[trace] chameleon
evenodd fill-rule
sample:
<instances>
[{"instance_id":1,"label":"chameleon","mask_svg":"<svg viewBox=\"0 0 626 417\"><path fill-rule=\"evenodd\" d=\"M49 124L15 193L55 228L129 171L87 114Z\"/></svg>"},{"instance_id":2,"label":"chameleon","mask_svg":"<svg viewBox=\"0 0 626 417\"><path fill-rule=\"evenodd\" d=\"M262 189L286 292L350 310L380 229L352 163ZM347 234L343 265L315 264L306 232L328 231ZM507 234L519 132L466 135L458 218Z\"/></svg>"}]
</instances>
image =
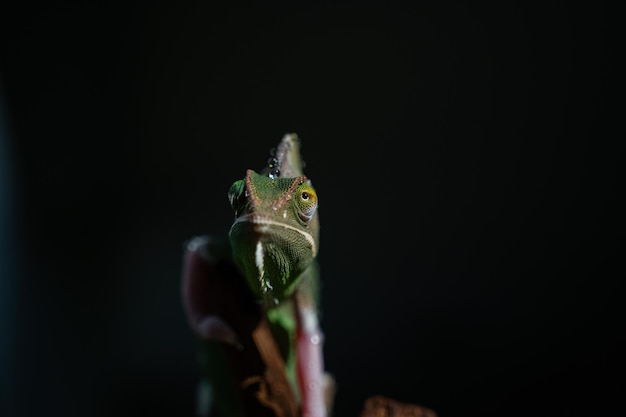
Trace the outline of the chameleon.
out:
<instances>
[{"instance_id":1,"label":"chameleon","mask_svg":"<svg viewBox=\"0 0 626 417\"><path fill-rule=\"evenodd\" d=\"M317 260L319 249L319 224L318 195L311 181L304 175L300 139L296 133L287 133L271 151L268 162L259 170L247 169L244 178L234 182L226 193L235 217L227 236L196 236L187 242L184 249L181 291L186 318L198 341L199 362L202 370L197 395L197 415L214 417L327 417L330 413L335 380L323 369L323 336L319 321L320 289L319 266Z\"/></svg>"}]
</instances>

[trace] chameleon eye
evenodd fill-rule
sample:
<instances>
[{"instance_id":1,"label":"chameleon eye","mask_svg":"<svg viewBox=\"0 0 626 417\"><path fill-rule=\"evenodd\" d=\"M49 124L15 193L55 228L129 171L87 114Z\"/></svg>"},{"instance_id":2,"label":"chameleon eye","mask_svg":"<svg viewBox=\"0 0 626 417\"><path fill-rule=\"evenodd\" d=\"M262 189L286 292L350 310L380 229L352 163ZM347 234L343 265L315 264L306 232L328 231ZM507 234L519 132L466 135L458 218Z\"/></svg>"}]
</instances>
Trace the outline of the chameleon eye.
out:
<instances>
[{"instance_id":1,"label":"chameleon eye","mask_svg":"<svg viewBox=\"0 0 626 417\"><path fill-rule=\"evenodd\" d=\"M317 196L315 192L312 187L308 185L304 185L303 188L304 188L299 194L299 199L297 199L297 210L299 218L304 222L307 222L311 220L317 208Z\"/></svg>"}]
</instances>

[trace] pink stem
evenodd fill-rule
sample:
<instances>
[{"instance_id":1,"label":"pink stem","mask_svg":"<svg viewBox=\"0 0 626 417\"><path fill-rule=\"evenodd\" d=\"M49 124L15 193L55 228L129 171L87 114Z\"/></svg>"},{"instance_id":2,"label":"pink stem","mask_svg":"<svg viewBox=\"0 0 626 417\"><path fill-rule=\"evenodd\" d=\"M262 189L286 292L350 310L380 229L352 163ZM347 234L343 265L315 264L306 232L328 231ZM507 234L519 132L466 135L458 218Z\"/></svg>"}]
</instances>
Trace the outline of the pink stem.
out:
<instances>
[{"instance_id":1,"label":"pink stem","mask_svg":"<svg viewBox=\"0 0 626 417\"><path fill-rule=\"evenodd\" d=\"M315 311L309 307L298 306L297 311L297 319L296 348L297 366L301 396L302 406L302 417L326 417L326 407L324 399L324 392L323 379L324 369L322 349L323 335L319 327Z\"/></svg>"}]
</instances>

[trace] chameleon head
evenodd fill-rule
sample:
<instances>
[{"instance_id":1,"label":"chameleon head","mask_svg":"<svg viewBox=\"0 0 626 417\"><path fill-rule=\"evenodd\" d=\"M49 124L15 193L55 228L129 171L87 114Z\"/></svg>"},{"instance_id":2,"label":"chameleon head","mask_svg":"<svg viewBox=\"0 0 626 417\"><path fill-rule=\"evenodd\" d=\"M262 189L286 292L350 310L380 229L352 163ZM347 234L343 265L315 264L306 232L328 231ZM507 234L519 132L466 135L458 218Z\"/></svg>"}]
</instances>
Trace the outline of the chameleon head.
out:
<instances>
[{"instance_id":1,"label":"chameleon head","mask_svg":"<svg viewBox=\"0 0 626 417\"><path fill-rule=\"evenodd\" d=\"M319 225L317 211L317 195L309 180L304 175L293 178L274 177L258 174L252 170L248 170L245 179L237 181L231 186L228 194L236 219L230 230L229 235L235 261L243 272L254 293L269 306L276 304L291 293L297 284L299 277L315 258L318 250Z\"/></svg>"}]
</instances>

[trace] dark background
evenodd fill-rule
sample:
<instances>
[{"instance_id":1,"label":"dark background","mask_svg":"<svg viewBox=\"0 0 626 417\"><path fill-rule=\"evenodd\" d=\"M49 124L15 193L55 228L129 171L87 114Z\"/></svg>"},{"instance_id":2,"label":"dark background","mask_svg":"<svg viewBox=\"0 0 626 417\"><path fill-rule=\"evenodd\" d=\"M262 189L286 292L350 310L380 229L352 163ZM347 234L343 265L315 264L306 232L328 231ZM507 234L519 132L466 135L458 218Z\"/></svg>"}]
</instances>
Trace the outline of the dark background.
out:
<instances>
[{"instance_id":1,"label":"dark background","mask_svg":"<svg viewBox=\"0 0 626 417\"><path fill-rule=\"evenodd\" d=\"M193 4L129 3L120 8L106 3L67 2L0 9L0 97L2 101L6 205L2 315L3 416L193 416L196 369L194 339L183 317L179 291L183 241L197 234L226 234L232 218L225 192L233 181L264 165L269 151L287 131L301 136L307 173L320 194L323 318L327 369L337 378L336 417L356 417L366 396L381 394L433 408L441 417L494 416L603 415L620 405L624 390L621 355L623 288L623 206L617 205L624 188L617 178L623 162L623 97L616 93L615 55L624 53L616 41L615 11L596 1L585 4L505 2L463 4L445 1L426 3L324 3L267 7L205 2Z\"/></svg>"}]
</instances>

